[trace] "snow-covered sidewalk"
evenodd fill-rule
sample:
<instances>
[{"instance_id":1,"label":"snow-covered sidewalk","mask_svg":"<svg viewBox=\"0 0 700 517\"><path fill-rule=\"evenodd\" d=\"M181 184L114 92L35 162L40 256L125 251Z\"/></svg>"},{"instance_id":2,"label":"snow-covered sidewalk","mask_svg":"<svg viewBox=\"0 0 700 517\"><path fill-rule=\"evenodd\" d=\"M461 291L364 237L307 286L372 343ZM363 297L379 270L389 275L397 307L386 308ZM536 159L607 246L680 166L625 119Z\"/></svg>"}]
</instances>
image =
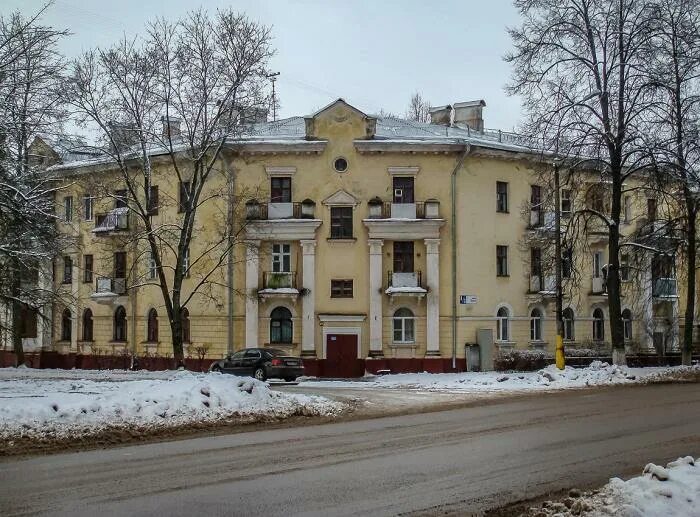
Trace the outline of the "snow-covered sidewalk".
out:
<instances>
[{"instance_id":1,"label":"snow-covered sidewalk","mask_svg":"<svg viewBox=\"0 0 700 517\"><path fill-rule=\"evenodd\" d=\"M124 430L143 432L155 432L194 425L203 425L229 421L254 422L285 418L296 415L321 416L337 415L345 409L345 405L322 397L283 393L271 390L267 384L253 379L219 374L198 374L187 372L146 372L63 370L6 369L0 369L0 442L10 443L18 439L54 440L60 441L93 436L109 431Z\"/></svg>"},{"instance_id":2,"label":"snow-covered sidewalk","mask_svg":"<svg viewBox=\"0 0 700 517\"><path fill-rule=\"evenodd\" d=\"M540 506L529 510L526 515L543 517L554 516L560 517L577 516L658 517L700 517L700 465L689 455L669 463L665 468L649 463L644 469L642 475L625 481L615 477L601 489L581 494L572 490L569 497L561 501L547 501Z\"/></svg>"},{"instance_id":3,"label":"snow-covered sidewalk","mask_svg":"<svg viewBox=\"0 0 700 517\"><path fill-rule=\"evenodd\" d=\"M566 367L563 371L552 365L535 372L500 373L496 372L474 372L447 374L418 373L414 374L395 374L366 378L356 381L343 381L305 380L300 386L334 387L366 389L381 388L460 393L552 391L562 389L582 388L592 386L600 386L693 380L700 380L700 367L673 367L631 368L614 366L595 360L589 367L583 368Z\"/></svg>"}]
</instances>

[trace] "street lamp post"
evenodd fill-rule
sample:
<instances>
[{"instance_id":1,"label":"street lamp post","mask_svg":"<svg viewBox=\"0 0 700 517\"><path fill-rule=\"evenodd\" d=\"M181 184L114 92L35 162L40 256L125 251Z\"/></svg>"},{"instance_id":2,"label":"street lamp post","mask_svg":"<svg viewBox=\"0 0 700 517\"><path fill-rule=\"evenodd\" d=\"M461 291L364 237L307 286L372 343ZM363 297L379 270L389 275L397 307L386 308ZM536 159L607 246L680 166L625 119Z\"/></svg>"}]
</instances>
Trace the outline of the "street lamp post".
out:
<instances>
[{"instance_id":1,"label":"street lamp post","mask_svg":"<svg viewBox=\"0 0 700 517\"><path fill-rule=\"evenodd\" d=\"M556 293L556 306L555 310L556 326L555 357L556 365L558 369L565 369L565 360L563 344L563 301L562 278L562 262L561 223L560 188L560 179L559 164L555 162L554 167L555 229L555 271Z\"/></svg>"}]
</instances>

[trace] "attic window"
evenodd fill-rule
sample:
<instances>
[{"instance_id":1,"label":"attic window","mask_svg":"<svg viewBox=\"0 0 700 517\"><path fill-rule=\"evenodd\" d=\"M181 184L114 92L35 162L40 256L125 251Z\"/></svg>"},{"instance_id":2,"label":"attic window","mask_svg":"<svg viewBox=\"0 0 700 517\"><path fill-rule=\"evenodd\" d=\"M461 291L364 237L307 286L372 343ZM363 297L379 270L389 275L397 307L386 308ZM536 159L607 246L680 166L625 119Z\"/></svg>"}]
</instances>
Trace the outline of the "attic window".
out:
<instances>
[{"instance_id":1,"label":"attic window","mask_svg":"<svg viewBox=\"0 0 700 517\"><path fill-rule=\"evenodd\" d=\"M339 157L334 160L333 164L334 168L337 172L341 173L346 171L348 167L348 163L346 159L342 157Z\"/></svg>"}]
</instances>

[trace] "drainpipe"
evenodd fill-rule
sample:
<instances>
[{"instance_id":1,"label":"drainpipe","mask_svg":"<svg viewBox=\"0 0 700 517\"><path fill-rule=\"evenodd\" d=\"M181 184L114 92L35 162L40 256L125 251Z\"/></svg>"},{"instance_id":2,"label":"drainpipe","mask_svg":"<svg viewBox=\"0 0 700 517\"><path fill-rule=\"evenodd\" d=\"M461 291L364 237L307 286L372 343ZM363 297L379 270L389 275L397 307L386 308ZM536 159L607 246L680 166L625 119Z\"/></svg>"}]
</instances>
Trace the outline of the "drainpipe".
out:
<instances>
[{"instance_id":1,"label":"drainpipe","mask_svg":"<svg viewBox=\"0 0 700 517\"><path fill-rule=\"evenodd\" d=\"M228 182L228 193L227 222L229 235L228 244L229 247L227 261L227 317L228 321L227 344L227 353L233 353L234 329L234 300L235 296L233 280L234 280L234 251L233 247L234 241L234 171L224 152L222 156L227 174Z\"/></svg>"},{"instance_id":2,"label":"drainpipe","mask_svg":"<svg viewBox=\"0 0 700 517\"><path fill-rule=\"evenodd\" d=\"M471 145L465 141L465 148L451 174L451 277L452 299L452 369L456 370L457 334L457 257L456 210L457 185L456 181L457 173L462 166L467 156L471 151Z\"/></svg>"}]
</instances>

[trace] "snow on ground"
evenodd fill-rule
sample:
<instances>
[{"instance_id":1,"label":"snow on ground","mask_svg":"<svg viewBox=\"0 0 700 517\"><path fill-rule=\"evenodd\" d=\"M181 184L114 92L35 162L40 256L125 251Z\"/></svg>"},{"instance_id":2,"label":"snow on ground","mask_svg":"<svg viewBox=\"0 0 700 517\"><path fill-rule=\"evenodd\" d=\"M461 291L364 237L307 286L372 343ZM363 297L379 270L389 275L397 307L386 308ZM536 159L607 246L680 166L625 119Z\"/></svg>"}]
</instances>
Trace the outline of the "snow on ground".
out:
<instances>
[{"instance_id":1,"label":"snow on ground","mask_svg":"<svg viewBox=\"0 0 700 517\"><path fill-rule=\"evenodd\" d=\"M580 495L576 490L569 493L576 496L555 502L549 501L536 508L531 508L525 515L546 517L551 516L564 517L576 515L587 516L646 517L700 517L700 457L697 465L692 456L686 456L669 463L665 468L650 463L644 469L642 475L626 481L614 477L602 489Z\"/></svg>"},{"instance_id":2,"label":"snow on ground","mask_svg":"<svg viewBox=\"0 0 700 517\"><path fill-rule=\"evenodd\" d=\"M405 389L459 393L472 392L517 392L540 391L612 385L669 381L700 376L700 367L672 367L630 368L611 365L595 360L589 367L583 368L567 367L563 370L558 370L554 364L535 372L517 372L513 373L491 372L476 372L435 374L427 373L405 374L394 374L365 378L357 381L305 380L299 386L306 386L356 388L378 388Z\"/></svg>"},{"instance_id":3,"label":"snow on ground","mask_svg":"<svg viewBox=\"0 0 700 517\"><path fill-rule=\"evenodd\" d=\"M217 373L199 374L185 371L145 372L66 370L5 369L0 369L0 440L31 437L61 440L79 435L93 435L111 429L165 429L237 419L247 422L283 418L295 415L333 415L344 411L345 405L322 397L283 393L271 390L267 384L250 378L236 377Z\"/></svg>"}]
</instances>

